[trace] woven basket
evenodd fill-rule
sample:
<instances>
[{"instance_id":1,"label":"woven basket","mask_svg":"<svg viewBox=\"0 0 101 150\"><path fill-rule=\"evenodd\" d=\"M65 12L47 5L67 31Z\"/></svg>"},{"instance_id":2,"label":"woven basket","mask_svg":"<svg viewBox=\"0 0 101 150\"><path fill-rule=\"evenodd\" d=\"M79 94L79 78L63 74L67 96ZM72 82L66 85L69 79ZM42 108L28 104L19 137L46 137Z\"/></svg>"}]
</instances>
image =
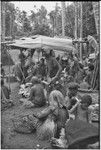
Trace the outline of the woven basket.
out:
<instances>
[{"instance_id":1,"label":"woven basket","mask_svg":"<svg viewBox=\"0 0 101 150\"><path fill-rule=\"evenodd\" d=\"M29 119L29 116L21 116L17 117L17 118L12 120L13 122L14 129L16 132L23 133L30 133L35 130L36 130L37 124L39 120L35 117L31 116Z\"/></svg>"}]
</instances>

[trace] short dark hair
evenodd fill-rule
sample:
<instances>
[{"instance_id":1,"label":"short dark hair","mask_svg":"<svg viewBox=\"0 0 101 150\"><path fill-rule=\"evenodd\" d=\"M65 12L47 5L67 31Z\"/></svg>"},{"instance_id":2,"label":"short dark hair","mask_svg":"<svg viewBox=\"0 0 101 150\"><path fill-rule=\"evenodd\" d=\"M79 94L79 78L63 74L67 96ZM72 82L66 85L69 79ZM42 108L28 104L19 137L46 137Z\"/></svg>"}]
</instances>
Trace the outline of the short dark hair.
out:
<instances>
[{"instance_id":1,"label":"short dark hair","mask_svg":"<svg viewBox=\"0 0 101 150\"><path fill-rule=\"evenodd\" d=\"M36 84L40 83L40 79L39 81L38 77L34 76L31 78L31 82L33 85Z\"/></svg>"},{"instance_id":2,"label":"short dark hair","mask_svg":"<svg viewBox=\"0 0 101 150\"><path fill-rule=\"evenodd\" d=\"M88 106L92 104L92 97L91 96L86 94L87 95L82 96L81 101L81 103L87 103L88 105Z\"/></svg>"},{"instance_id":3,"label":"short dark hair","mask_svg":"<svg viewBox=\"0 0 101 150\"><path fill-rule=\"evenodd\" d=\"M44 62L46 60L43 58L39 59Z\"/></svg>"},{"instance_id":4,"label":"short dark hair","mask_svg":"<svg viewBox=\"0 0 101 150\"><path fill-rule=\"evenodd\" d=\"M89 64L89 70L92 71L94 70L94 65L93 64Z\"/></svg>"},{"instance_id":5,"label":"short dark hair","mask_svg":"<svg viewBox=\"0 0 101 150\"><path fill-rule=\"evenodd\" d=\"M70 82L68 85L68 89L71 90L78 90L78 89L80 86L75 82Z\"/></svg>"}]
</instances>

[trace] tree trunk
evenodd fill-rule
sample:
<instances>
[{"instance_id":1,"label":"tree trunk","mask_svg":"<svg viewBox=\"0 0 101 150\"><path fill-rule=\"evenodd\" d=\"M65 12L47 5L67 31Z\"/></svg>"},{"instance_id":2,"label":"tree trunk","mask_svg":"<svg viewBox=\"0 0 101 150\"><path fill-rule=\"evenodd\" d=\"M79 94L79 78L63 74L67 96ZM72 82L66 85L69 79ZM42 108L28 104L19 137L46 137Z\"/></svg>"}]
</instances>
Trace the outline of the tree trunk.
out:
<instances>
[{"instance_id":1,"label":"tree trunk","mask_svg":"<svg viewBox=\"0 0 101 150\"><path fill-rule=\"evenodd\" d=\"M5 40L5 2L2 1L1 4L1 39L3 43Z\"/></svg>"},{"instance_id":2,"label":"tree trunk","mask_svg":"<svg viewBox=\"0 0 101 150\"><path fill-rule=\"evenodd\" d=\"M99 35L100 31L99 27L100 29L100 15L99 11L100 13L99 7L100 3L98 2L92 2L93 7L94 15L96 26L97 35Z\"/></svg>"},{"instance_id":3,"label":"tree trunk","mask_svg":"<svg viewBox=\"0 0 101 150\"><path fill-rule=\"evenodd\" d=\"M64 38L65 34L65 2L61 2L62 10L62 35Z\"/></svg>"},{"instance_id":4,"label":"tree trunk","mask_svg":"<svg viewBox=\"0 0 101 150\"><path fill-rule=\"evenodd\" d=\"M82 36L82 32L83 34L82 30L83 32L82 25L83 21L82 23L83 19L83 17L82 4L84 2L79 2L81 3L81 7L80 18L81 22L80 20L81 23L80 28L80 37L81 41L83 37ZM82 63L82 43L80 43L80 60Z\"/></svg>"}]
</instances>

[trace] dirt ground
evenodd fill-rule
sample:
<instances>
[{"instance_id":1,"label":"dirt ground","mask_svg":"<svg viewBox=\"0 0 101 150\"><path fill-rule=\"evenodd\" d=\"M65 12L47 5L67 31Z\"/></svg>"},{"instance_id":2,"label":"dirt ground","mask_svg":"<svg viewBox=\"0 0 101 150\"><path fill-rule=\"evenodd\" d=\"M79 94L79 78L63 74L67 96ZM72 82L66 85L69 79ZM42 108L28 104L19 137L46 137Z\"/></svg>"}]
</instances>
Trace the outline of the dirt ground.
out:
<instances>
[{"instance_id":1,"label":"dirt ground","mask_svg":"<svg viewBox=\"0 0 101 150\"><path fill-rule=\"evenodd\" d=\"M23 114L30 114L36 111L39 112L39 111L44 108L40 108L42 109L37 108L29 109L25 109L22 105L19 100L21 97L18 95L19 85L18 83L11 83L11 91L12 89L11 99L13 100L14 104L14 106L8 109L1 112L1 132L3 136L3 141L2 148L5 149L39 149L37 148L42 149L50 149L51 147L50 143L48 142L50 141L39 141L41 140L37 139L37 135L35 133L29 134L23 134L17 133L13 131L13 127L12 118L16 117L16 116ZM94 100L98 98L95 94L95 98L94 97L93 95ZM97 125L98 127L98 124L94 124Z\"/></svg>"},{"instance_id":2,"label":"dirt ground","mask_svg":"<svg viewBox=\"0 0 101 150\"><path fill-rule=\"evenodd\" d=\"M11 86L12 91L11 98L14 102L14 106L6 110L1 112L1 132L3 136L3 141L2 148L5 149L34 149L39 148L43 149L43 148L47 149L51 148L50 143L47 141L40 141L37 137L35 133L33 134L20 134L13 131L13 127L12 118L13 118L19 115L24 114L30 114L34 112L32 111L40 111L41 109L39 110L38 108L30 109L31 110L27 109L27 110L23 108L23 107L19 101L20 97L18 94L18 91L19 87L18 83L12 83Z\"/></svg>"},{"instance_id":3,"label":"dirt ground","mask_svg":"<svg viewBox=\"0 0 101 150\"><path fill-rule=\"evenodd\" d=\"M13 100L14 104L14 106L8 109L1 112L1 126L2 140L3 142L1 146L2 146L2 149L37 149L43 149L41 148L49 149L51 148L50 143L47 141L41 141L38 139L37 138L36 134L19 134L13 131L13 126L12 119L20 114L29 114L34 112L32 111L41 111L37 109L28 110L30 109L25 110L19 101L20 97L18 94L19 86L19 84L15 82L16 83L10 83L11 91L11 99ZM15 64L19 62L18 56L19 52L18 50L13 50L15 51L11 51L10 54ZM7 76L9 73L9 67L7 66L4 67L4 69ZM11 73L12 71L12 67L14 66L10 66L10 71ZM8 86L9 86L7 82L5 80L5 84Z\"/></svg>"}]
</instances>

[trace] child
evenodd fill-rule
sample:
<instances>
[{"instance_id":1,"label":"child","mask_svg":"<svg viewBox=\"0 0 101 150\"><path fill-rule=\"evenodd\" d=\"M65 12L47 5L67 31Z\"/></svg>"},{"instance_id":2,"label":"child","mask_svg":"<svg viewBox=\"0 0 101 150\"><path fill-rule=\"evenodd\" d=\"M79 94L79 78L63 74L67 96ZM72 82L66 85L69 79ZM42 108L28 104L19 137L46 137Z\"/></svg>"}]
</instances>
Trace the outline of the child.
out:
<instances>
[{"instance_id":1,"label":"child","mask_svg":"<svg viewBox=\"0 0 101 150\"><path fill-rule=\"evenodd\" d=\"M69 90L67 94L69 95L66 97L66 101L65 102L68 109L69 111L72 107L72 106L76 104L76 103L79 99L78 91L79 85L77 83L73 82L71 82L70 84L69 82L68 89Z\"/></svg>"},{"instance_id":2,"label":"child","mask_svg":"<svg viewBox=\"0 0 101 150\"><path fill-rule=\"evenodd\" d=\"M81 98L81 102L79 101L73 106L74 107L70 109L69 112L69 113L73 113L75 115L75 119L77 119L87 122L89 122L90 124L91 120L90 122L91 109L90 111L89 107L92 103L92 97L89 95L85 95Z\"/></svg>"}]
</instances>

